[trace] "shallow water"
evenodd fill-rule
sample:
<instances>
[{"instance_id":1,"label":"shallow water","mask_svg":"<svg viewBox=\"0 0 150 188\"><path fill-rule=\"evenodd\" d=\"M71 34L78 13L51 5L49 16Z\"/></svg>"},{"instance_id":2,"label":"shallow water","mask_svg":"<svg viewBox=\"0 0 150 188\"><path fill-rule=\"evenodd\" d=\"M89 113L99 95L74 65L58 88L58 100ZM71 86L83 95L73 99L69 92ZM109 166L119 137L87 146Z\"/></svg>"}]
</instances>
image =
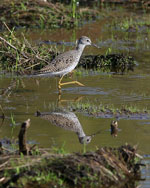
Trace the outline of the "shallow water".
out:
<instances>
[{"instance_id":1,"label":"shallow water","mask_svg":"<svg viewBox=\"0 0 150 188\"><path fill-rule=\"evenodd\" d=\"M113 74L109 72L93 71L82 70L82 74L74 74L72 78L64 78L64 82L72 79L76 79L85 85L85 87L81 87L74 85L69 85L62 88L61 104L58 104L58 92L57 88L58 78L15 78L11 76L0 76L0 90L8 87L13 80L18 80L18 86L11 92L9 96L0 96L0 103L5 113L6 118L0 128L1 138L7 137L10 138L17 138L18 132L20 128L20 124L25 120L31 118L31 125L28 131L28 139L30 143L36 143L41 147L63 146L66 151L70 152L83 150L83 145L79 142L77 134L73 131L66 130L54 125L49 121L35 116L35 112L39 110L43 112L55 111L56 106L60 105L67 109L71 102L75 104L77 98L82 98L78 103L88 103L96 105L109 105L113 104L115 107L126 106L135 106L140 109L146 109L150 110L150 76L149 72L150 68L150 31L148 25L141 25L137 29L136 24L150 18L150 14L138 12L131 12L120 8L110 11L106 11L105 16L94 22L87 23L78 29L72 30L59 29L54 31L52 30L41 31L34 29L31 31L26 31L26 36L34 42L38 43L42 41L65 41L65 45L58 45L59 51L65 51L73 48L76 39L83 35L89 36L91 40L102 48L98 49L91 47L86 47L84 54L103 54L108 53L108 47L110 53L122 53L133 56L139 65L135 67L133 72L130 71L123 74ZM146 155L150 155L149 141L150 143L150 118L144 118L140 116L133 119L129 118L122 118L118 117L119 129L117 138L110 135L110 122L117 117L110 118L93 117L83 113L75 113L81 125L83 130L86 135L91 135L101 130L100 134L96 134L91 141L86 147L87 150L93 150L97 147L102 146L119 146L126 143L133 145L137 144L141 154ZM143 169L142 173L146 175L147 181L140 182L141 186L145 188L150 186L149 175L149 170ZM127 20L130 20L132 27L127 28ZM143 161L149 163L149 158Z\"/></svg>"}]
</instances>

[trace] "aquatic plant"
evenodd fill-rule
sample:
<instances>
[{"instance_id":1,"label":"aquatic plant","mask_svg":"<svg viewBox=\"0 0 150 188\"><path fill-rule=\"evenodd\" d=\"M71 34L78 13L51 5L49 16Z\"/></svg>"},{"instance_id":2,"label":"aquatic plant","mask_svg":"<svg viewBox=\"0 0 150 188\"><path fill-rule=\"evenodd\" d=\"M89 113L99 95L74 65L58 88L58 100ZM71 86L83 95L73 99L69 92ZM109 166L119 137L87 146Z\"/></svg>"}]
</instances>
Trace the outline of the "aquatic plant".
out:
<instances>
[{"instance_id":1,"label":"aquatic plant","mask_svg":"<svg viewBox=\"0 0 150 188\"><path fill-rule=\"evenodd\" d=\"M11 130L11 135L13 135L14 129L16 127L16 123L14 119L14 116L11 112L11 117L10 115L12 129Z\"/></svg>"},{"instance_id":2,"label":"aquatic plant","mask_svg":"<svg viewBox=\"0 0 150 188\"><path fill-rule=\"evenodd\" d=\"M101 103L98 104L98 100L96 104L94 104L94 102L87 101L89 102L75 102L77 103L68 102L67 108L72 111L77 112L85 113L91 116L91 115L97 117L104 117L106 116L111 118L113 117L126 118L132 117L136 118L140 117L137 115L141 115L146 117L150 117L150 111L146 108L141 109L139 108L135 105L134 106L128 105L121 105L119 108L114 106L113 104L105 105L104 105Z\"/></svg>"},{"instance_id":3,"label":"aquatic plant","mask_svg":"<svg viewBox=\"0 0 150 188\"><path fill-rule=\"evenodd\" d=\"M76 12L77 4L77 0L71 0L72 8L72 17L75 18L76 18Z\"/></svg>"}]
</instances>

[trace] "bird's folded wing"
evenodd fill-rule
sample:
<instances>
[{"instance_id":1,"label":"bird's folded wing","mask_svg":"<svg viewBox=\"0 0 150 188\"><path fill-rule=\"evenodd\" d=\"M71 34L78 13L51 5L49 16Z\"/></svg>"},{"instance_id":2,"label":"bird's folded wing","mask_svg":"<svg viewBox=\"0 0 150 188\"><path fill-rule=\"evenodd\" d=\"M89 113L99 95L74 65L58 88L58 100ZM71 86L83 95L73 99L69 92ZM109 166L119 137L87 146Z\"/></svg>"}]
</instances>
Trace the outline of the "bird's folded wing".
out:
<instances>
[{"instance_id":1,"label":"bird's folded wing","mask_svg":"<svg viewBox=\"0 0 150 188\"><path fill-rule=\"evenodd\" d=\"M44 73L57 72L61 71L65 69L69 66L71 65L71 63L75 61L76 57L74 54L73 56L71 52L70 54L71 51L68 51L68 52L58 55L54 60L40 70L39 73Z\"/></svg>"}]
</instances>

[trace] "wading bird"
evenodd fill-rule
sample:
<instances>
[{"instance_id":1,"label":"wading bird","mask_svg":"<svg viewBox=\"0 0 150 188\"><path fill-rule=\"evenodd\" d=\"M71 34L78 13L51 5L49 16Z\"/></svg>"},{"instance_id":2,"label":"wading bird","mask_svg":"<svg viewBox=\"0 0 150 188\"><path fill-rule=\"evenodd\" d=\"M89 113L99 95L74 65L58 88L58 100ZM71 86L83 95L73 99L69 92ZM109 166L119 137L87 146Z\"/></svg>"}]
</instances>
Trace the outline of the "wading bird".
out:
<instances>
[{"instance_id":1,"label":"wading bird","mask_svg":"<svg viewBox=\"0 0 150 188\"><path fill-rule=\"evenodd\" d=\"M64 85L72 84L76 84L80 86L84 86L83 84L77 81L63 82L62 84L62 80L65 75L73 71L77 65L79 61L85 47L85 46L90 45L94 46L98 48L96 45L91 42L90 38L86 37L87 36L82 36L77 42L77 44L76 49L65 52L59 55L50 63L44 67L39 71L35 74L37 74L40 76L60 76L60 81L59 79L58 85L59 93L61 93L61 87Z\"/></svg>"}]
</instances>

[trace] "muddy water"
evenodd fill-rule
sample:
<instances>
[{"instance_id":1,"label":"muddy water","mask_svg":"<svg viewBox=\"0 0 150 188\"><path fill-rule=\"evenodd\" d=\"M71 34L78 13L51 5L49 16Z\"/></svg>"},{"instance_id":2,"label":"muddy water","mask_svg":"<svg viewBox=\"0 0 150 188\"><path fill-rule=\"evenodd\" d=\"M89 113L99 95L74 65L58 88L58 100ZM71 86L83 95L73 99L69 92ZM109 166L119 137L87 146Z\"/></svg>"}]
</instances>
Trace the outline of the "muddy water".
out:
<instances>
[{"instance_id":1,"label":"muddy water","mask_svg":"<svg viewBox=\"0 0 150 188\"><path fill-rule=\"evenodd\" d=\"M96 49L92 47L86 47L84 54L106 54L109 48L109 53L123 53L134 57L138 64L133 71L126 72L122 75L109 72L93 71L82 70L82 74L74 74L72 79L68 77L63 80L68 81L75 78L86 86L84 87L70 85L66 86L62 89L61 104L58 104L58 92L57 88L58 78L15 78L11 76L0 76L0 90L9 86L12 81L17 80L18 85L9 96L1 96L0 101L6 116L4 123L0 126L0 132L1 138L7 137L10 138L17 138L21 122L29 118L31 119L31 126L28 132L28 137L29 143L36 143L41 147L63 146L66 151L83 151L83 146L79 141L78 135L74 126L72 130L60 128L61 122L56 125L54 122L35 116L35 112L39 110L43 112L55 111L55 107L59 105L65 109L69 107L71 100L74 105L77 98L83 98L77 103L88 103L96 105L105 104L103 105L112 104L116 107L123 105L133 106L139 109L146 109L150 110L150 52L150 25L142 24L150 19L150 14L139 12L132 12L119 8L116 10L106 11L103 17L93 23L87 23L79 28L74 30L59 29L54 31L49 30L43 31L38 30L27 31L26 36L31 40L36 43L47 40L52 41L64 41L66 45L58 45L60 51L72 49L76 39L83 35L89 36L91 40L101 47L101 49ZM79 126L86 135L91 135L101 130L100 134L96 134L86 148L88 150L92 150L99 146L119 146L126 143L137 144L141 154L150 155L150 149L149 145L150 139L150 118L144 120L142 116L133 119L129 118L123 119L118 116L119 129L117 138L112 137L110 131L110 122L116 117L110 118L92 117L82 113L76 113L76 118L80 123L74 125ZM150 180L147 184L140 183L145 187L150 186ZM131 26L128 27L129 21Z\"/></svg>"}]
</instances>

